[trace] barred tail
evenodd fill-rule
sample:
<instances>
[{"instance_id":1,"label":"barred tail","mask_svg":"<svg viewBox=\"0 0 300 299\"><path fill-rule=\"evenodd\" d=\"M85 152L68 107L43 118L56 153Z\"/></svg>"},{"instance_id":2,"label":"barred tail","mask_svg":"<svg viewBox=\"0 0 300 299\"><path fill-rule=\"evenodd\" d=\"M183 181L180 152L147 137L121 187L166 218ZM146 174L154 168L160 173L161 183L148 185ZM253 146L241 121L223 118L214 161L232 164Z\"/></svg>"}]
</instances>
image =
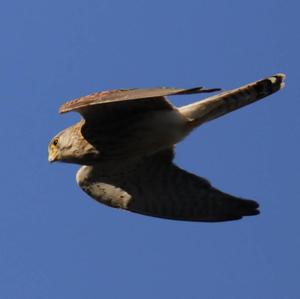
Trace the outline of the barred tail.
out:
<instances>
[{"instance_id":1,"label":"barred tail","mask_svg":"<svg viewBox=\"0 0 300 299\"><path fill-rule=\"evenodd\" d=\"M190 124L194 127L219 117L230 112L252 103L270 95L276 92L284 87L285 74L276 74L276 75L248 84L239 88L222 93L208 98L204 100L181 107L179 110L184 116L191 120Z\"/></svg>"}]
</instances>

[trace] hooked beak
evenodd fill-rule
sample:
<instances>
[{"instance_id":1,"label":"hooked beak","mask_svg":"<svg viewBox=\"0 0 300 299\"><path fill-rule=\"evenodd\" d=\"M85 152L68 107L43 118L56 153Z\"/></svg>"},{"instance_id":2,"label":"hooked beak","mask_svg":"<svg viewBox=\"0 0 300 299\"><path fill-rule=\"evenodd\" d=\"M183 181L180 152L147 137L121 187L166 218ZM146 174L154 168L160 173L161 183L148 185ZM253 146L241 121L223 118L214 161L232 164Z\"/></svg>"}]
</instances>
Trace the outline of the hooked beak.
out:
<instances>
[{"instance_id":1,"label":"hooked beak","mask_svg":"<svg viewBox=\"0 0 300 299\"><path fill-rule=\"evenodd\" d=\"M48 160L51 164L52 163L58 160L57 157L58 159L58 155L57 151L49 150L48 155Z\"/></svg>"},{"instance_id":2,"label":"hooked beak","mask_svg":"<svg viewBox=\"0 0 300 299\"><path fill-rule=\"evenodd\" d=\"M48 157L48 161L51 163L55 162L56 161L56 157L52 156L49 155Z\"/></svg>"}]
</instances>

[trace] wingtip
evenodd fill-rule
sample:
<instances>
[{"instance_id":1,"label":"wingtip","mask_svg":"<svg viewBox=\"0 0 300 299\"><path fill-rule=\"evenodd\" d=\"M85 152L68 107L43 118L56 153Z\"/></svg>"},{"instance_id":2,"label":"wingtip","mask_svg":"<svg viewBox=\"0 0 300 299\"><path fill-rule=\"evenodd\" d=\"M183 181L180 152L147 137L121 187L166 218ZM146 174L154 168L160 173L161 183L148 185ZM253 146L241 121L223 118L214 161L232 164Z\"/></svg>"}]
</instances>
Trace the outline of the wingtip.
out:
<instances>
[{"instance_id":1,"label":"wingtip","mask_svg":"<svg viewBox=\"0 0 300 299\"><path fill-rule=\"evenodd\" d=\"M205 93L209 93L223 90L220 88L207 88L200 86L196 87L187 89L184 89L180 91L173 94L173 95L188 94L192 94Z\"/></svg>"},{"instance_id":2,"label":"wingtip","mask_svg":"<svg viewBox=\"0 0 300 299\"><path fill-rule=\"evenodd\" d=\"M246 216L253 216L258 215L260 214L259 205L256 201L252 200L243 200L241 203L241 213L243 217Z\"/></svg>"},{"instance_id":3,"label":"wingtip","mask_svg":"<svg viewBox=\"0 0 300 299\"><path fill-rule=\"evenodd\" d=\"M213 88L207 89L205 88L201 91L204 92L213 92L222 91L222 89L220 88Z\"/></svg>"}]
</instances>

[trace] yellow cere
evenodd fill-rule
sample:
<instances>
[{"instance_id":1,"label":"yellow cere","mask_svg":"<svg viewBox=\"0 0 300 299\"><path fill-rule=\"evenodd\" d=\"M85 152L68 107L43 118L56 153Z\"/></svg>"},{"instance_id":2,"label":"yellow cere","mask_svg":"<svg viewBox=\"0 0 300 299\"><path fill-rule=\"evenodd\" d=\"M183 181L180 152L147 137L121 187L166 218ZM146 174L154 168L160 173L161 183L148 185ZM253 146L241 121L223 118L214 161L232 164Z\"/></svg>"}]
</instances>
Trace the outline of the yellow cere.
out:
<instances>
[{"instance_id":1,"label":"yellow cere","mask_svg":"<svg viewBox=\"0 0 300 299\"><path fill-rule=\"evenodd\" d=\"M57 149L57 140L54 140L50 145L49 151L48 154L48 159L50 162L55 160L55 159L57 155L58 150Z\"/></svg>"}]
</instances>

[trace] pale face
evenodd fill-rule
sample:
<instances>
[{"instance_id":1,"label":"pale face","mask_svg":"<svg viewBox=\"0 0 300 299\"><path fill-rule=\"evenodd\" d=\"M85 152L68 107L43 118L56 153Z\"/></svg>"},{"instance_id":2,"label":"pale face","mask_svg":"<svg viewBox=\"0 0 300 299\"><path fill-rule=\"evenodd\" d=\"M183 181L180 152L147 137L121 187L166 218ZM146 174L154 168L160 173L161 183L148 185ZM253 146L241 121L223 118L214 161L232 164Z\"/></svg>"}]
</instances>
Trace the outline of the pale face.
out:
<instances>
[{"instance_id":1,"label":"pale face","mask_svg":"<svg viewBox=\"0 0 300 299\"><path fill-rule=\"evenodd\" d=\"M67 128L61 132L56 135L50 142L48 146L48 158L49 162L61 161L65 161L68 157L72 155L75 150L76 149L73 149L75 144L73 144L71 136L70 128Z\"/></svg>"},{"instance_id":2,"label":"pale face","mask_svg":"<svg viewBox=\"0 0 300 299\"><path fill-rule=\"evenodd\" d=\"M91 160L94 161L99 157L99 151L96 149L89 143L83 137L78 129L76 126L77 125L67 128L56 135L50 142L48 146L48 161L51 162L59 161L62 162L80 164L86 165L91 163Z\"/></svg>"}]
</instances>

